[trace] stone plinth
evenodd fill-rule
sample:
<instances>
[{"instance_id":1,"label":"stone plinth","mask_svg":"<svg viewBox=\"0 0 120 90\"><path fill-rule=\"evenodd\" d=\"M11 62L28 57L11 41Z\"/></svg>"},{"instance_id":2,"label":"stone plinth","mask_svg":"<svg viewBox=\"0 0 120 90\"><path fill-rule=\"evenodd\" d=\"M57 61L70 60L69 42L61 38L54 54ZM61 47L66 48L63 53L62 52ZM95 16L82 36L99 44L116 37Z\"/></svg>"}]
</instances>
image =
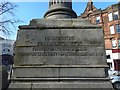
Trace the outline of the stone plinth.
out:
<instances>
[{"instance_id":1,"label":"stone plinth","mask_svg":"<svg viewBox=\"0 0 120 90\"><path fill-rule=\"evenodd\" d=\"M11 85L10 83L9 89L14 90L18 89L23 90L58 90L56 89L65 90L100 90L98 89L107 90L112 90L112 86L109 80L108 73L107 74L108 67L106 61L104 45L103 32L100 27L99 27L95 25L91 25L87 20L79 19L59 19L55 20L41 19L35 19L30 22L30 25L20 26L19 29L16 43L15 62L14 60L13 74L11 80Z\"/></svg>"}]
</instances>

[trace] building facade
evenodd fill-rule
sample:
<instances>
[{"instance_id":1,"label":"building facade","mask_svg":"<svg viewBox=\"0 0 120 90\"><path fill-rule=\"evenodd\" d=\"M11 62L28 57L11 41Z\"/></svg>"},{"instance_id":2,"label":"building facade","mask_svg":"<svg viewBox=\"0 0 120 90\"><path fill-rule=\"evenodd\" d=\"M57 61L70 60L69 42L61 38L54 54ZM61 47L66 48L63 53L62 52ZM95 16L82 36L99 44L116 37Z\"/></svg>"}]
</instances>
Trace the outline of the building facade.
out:
<instances>
[{"instance_id":1,"label":"building facade","mask_svg":"<svg viewBox=\"0 0 120 90\"><path fill-rule=\"evenodd\" d=\"M98 9L94 6L92 1L90 0L87 4L87 6L85 10L81 15L82 16L78 16L81 18L85 18L89 20L90 20L91 23L101 25L104 31L104 34L105 46L106 52L107 62L112 70L120 71L120 2L117 3L113 5L111 5L104 9L103 10L99 9Z\"/></svg>"},{"instance_id":2,"label":"building facade","mask_svg":"<svg viewBox=\"0 0 120 90\"><path fill-rule=\"evenodd\" d=\"M12 65L14 61L13 60L14 54L13 50L14 52L13 47L15 41L13 40L8 40L1 38L0 39L0 61L2 66L4 66L7 72L10 73L10 70Z\"/></svg>"}]
</instances>

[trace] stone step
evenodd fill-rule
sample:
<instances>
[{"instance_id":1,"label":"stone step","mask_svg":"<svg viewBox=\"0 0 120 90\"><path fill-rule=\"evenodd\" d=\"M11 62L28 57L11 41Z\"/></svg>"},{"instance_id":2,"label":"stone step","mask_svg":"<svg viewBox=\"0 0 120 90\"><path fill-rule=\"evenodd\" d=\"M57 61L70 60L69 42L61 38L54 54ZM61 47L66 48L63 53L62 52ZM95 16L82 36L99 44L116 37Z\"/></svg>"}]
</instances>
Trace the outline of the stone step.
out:
<instances>
[{"instance_id":1,"label":"stone step","mask_svg":"<svg viewBox=\"0 0 120 90\"><path fill-rule=\"evenodd\" d=\"M109 81L111 79L107 77L108 78L11 78L12 81Z\"/></svg>"},{"instance_id":2,"label":"stone step","mask_svg":"<svg viewBox=\"0 0 120 90\"><path fill-rule=\"evenodd\" d=\"M87 65L105 65L105 61L106 63L104 56L100 57L102 56L93 56L95 57L89 56L80 56L82 57L78 56L67 56L67 58L64 57L66 56L22 56L23 57L21 58L21 56L17 56L16 58L15 56L16 60L14 63L14 65L18 66L19 65L25 65L23 66L28 65L46 65L44 64L49 65L59 65L57 64L62 65L82 65L80 64ZM25 59L21 59L23 58Z\"/></svg>"},{"instance_id":3,"label":"stone step","mask_svg":"<svg viewBox=\"0 0 120 90\"><path fill-rule=\"evenodd\" d=\"M31 65L19 66L13 66L13 70L15 68L109 68L109 66L107 65L47 65L35 64L36 65L32 64Z\"/></svg>"},{"instance_id":4,"label":"stone step","mask_svg":"<svg viewBox=\"0 0 120 90\"><path fill-rule=\"evenodd\" d=\"M99 66L95 65L96 66L88 65L89 66L85 65L61 65L62 66L58 65L44 65L42 66L17 66L13 67L13 73L14 71L13 77L16 78L30 78L37 77L35 78L47 77L45 78L54 77L54 78L57 77L57 78L60 77L58 78L63 77L61 78L65 77L63 78L68 77L80 77L78 78L82 77L87 78L96 77L100 78L99 77L101 78L106 77L108 76L107 69L107 65L102 65L104 66L100 65L101 66L97 65Z\"/></svg>"},{"instance_id":5,"label":"stone step","mask_svg":"<svg viewBox=\"0 0 120 90\"><path fill-rule=\"evenodd\" d=\"M7 90L17 90L19 88L21 90L102 90L100 89L105 90L113 90L110 82L104 81L97 81L99 82L93 81L89 81L91 82L86 81L82 81L78 82L79 81L73 82L64 82L60 81L62 82L19 82L15 83L17 82L13 82L9 85L9 89Z\"/></svg>"}]
</instances>

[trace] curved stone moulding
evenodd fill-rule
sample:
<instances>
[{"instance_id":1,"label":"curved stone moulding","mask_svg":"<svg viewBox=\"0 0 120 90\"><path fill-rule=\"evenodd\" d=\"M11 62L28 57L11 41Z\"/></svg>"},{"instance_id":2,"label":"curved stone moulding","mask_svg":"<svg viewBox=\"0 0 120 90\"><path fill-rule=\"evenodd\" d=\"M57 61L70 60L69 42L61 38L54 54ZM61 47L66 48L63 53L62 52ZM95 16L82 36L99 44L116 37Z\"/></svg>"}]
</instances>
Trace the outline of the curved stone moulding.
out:
<instances>
[{"instance_id":1,"label":"curved stone moulding","mask_svg":"<svg viewBox=\"0 0 120 90\"><path fill-rule=\"evenodd\" d=\"M69 18L76 18L77 17L76 13L72 10L72 0L66 0L68 1L64 0L49 0L49 10L45 13L44 18L47 19L56 19Z\"/></svg>"}]
</instances>

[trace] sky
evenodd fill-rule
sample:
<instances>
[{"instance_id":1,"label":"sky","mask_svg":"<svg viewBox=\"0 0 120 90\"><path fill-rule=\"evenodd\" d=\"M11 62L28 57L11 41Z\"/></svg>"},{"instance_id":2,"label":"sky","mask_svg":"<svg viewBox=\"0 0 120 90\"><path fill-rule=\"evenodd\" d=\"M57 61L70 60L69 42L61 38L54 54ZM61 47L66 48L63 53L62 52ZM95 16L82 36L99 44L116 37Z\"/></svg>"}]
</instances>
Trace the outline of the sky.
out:
<instances>
[{"instance_id":1,"label":"sky","mask_svg":"<svg viewBox=\"0 0 120 90\"><path fill-rule=\"evenodd\" d=\"M17 27L21 25L28 25L30 21L30 20L38 18L43 18L43 17L45 13L48 9L48 2L11 2L17 5L17 7L16 7L14 12L15 16L15 18L20 19L18 20L23 21L21 22L16 24L16 31L12 32L14 33L9 37L9 39L16 40L17 32L18 28ZM78 16L82 13L83 13L86 7L87 3L88 2L74 2L72 3L73 7L72 5L74 11L76 12ZM99 10L99 8L104 9L110 5L117 3L118 2L93 2L94 6L96 6ZM6 40L7 36L3 36L3 35L0 31L0 36L4 37Z\"/></svg>"}]
</instances>

